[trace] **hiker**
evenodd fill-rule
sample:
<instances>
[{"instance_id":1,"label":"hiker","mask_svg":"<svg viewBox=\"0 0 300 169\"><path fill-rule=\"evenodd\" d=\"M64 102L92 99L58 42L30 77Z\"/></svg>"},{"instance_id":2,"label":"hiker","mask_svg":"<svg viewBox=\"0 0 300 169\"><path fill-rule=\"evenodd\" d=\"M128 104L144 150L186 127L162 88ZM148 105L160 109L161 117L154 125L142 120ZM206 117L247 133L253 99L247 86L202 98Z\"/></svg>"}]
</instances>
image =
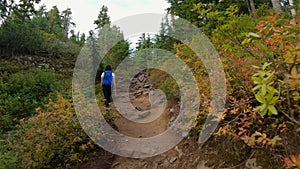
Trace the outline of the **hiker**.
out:
<instances>
[{"instance_id":1,"label":"hiker","mask_svg":"<svg viewBox=\"0 0 300 169\"><path fill-rule=\"evenodd\" d=\"M115 75L112 71L112 69L111 65L106 65L105 70L101 75L102 89L104 94L105 102L105 106L108 107L109 107L109 105L111 98L113 88L115 88Z\"/></svg>"}]
</instances>

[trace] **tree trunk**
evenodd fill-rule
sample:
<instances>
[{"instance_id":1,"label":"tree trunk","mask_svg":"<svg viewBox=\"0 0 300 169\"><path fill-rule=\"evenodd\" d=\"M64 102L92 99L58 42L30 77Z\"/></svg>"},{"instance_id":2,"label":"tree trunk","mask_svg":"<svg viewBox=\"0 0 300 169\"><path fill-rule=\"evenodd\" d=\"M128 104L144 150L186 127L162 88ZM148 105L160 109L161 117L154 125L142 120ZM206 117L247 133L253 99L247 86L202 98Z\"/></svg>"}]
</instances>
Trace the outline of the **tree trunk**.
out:
<instances>
[{"instance_id":1,"label":"tree trunk","mask_svg":"<svg viewBox=\"0 0 300 169\"><path fill-rule=\"evenodd\" d=\"M296 10L294 6L294 0L289 0L289 4L291 7L291 13L294 18L296 15Z\"/></svg>"},{"instance_id":2,"label":"tree trunk","mask_svg":"<svg viewBox=\"0 0 300 169\"><path fill-rule=\"evenodd\" d=\"M251 12L253 17L256 17L256 10L254 2L254 0L249 0L250 8L251 8Z\"/></svg>"},{"instance_id":3,"label":"tree trunk","mask_svg":"<svg viewBox=\"0 0 300 169\"><path fill-rule=\"evenodd\" d=\"M250 16L252 17L256 17L256 11L255 7L254 0L244 0L245 4L246 3L249 13Z\"/></svg>"},{"instance_id":4,"label":"tree trunk","mask_svg":"<svg viewBox=\"0 0 300 169\"><path fill-rule=\"evenodd\" d=\"M282 11L281 6L279 0L271 0L273 7L276 13L281 13Z\"/></svg>"}]
</instances>

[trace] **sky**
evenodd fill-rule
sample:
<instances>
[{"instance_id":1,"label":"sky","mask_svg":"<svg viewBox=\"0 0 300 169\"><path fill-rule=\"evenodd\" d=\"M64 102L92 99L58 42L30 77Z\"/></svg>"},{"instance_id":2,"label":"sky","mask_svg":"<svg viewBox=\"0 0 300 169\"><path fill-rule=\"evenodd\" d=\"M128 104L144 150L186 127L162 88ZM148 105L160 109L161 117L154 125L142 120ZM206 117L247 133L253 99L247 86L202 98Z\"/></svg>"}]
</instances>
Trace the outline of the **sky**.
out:
<instances>
[{"instance_id":1,"label":"sky","mask_svg":"<svg viewBox=\"0 0 300 169\"><path fill-rule=\"evenodd\" d=\"M45 4L48 11L49 10L56 5L60 11L62 11L68 8L71 8L73 18L73 22L77 25L73 29L77 32L88 34L89 30L95 29L95 25L92 23L96 20L102 6L102 5L106 5L108 8L108 14L112 22L116 21L124 17L133 15L137 14L150 13L166 13L165 9L169 6L166 0L42 0L40 5Z\"/></svg>"}]
</instances>

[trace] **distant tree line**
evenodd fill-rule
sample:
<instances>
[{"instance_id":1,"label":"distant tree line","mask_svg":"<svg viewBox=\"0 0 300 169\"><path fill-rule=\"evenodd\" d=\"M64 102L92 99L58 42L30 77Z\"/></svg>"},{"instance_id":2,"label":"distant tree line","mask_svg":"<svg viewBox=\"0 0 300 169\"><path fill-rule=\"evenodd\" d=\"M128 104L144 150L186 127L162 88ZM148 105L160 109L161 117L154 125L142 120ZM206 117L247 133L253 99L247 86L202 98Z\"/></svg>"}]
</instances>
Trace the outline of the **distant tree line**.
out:
<instances>
[{"instance_id":1,"label":"distant tree line","mask_svg":"<svg viewBox=\"0 0 300 169\"><path fill-rule=\"evenodd\" d=\"M0 18L1 25L0 26L0 53L2 57L22 55L31 55L52 56L59 57L69 55L73 55L79 50L74 50L74 47L78 48L84 44L86 38L84 33L76 33L71 29L75 27L75 25L72 21L72 12L70 8L60 12L58 8L54 5L48 12L45 6L38 7L40 9L35 9L34 5L40 3L40 0L21 0L17 3L12 0L5 0L1 1L0 8L1 13Z\"/></svg>"}]
</instances>

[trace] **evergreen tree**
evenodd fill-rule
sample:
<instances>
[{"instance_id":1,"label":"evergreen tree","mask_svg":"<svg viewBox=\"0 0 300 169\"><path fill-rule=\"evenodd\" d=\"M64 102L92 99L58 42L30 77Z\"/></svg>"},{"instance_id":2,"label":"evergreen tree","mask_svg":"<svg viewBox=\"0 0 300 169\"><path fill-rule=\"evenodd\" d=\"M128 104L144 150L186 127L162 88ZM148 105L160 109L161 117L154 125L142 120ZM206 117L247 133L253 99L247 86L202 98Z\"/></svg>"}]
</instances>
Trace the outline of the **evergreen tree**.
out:
<instances>
[{"instance_id":1,"label":"evergreen tree","mask_svg":"<svg viewBox=\"0 0 300 169\"><path fill-rule=\"evenodd\" d=\"M98 16L97 20L93 21L95 22L93 23L97 25L96 29L97 29L101 30L106 24L110 24L111 23L110 21L110 17L108 15L108 9L107 7L103 5L101 8L100 12Z\"/></svg>"},{"instance_id":2,"label":"evergreen tree","mask_svg":"<svg viewBox=\"0 0 300 169\"><path fill-rule=\"evenodd\" d=\"M166 16L162 22L161 25L160 29L159 34L155 35L154 42L154 46L155 48L164 49L166 50L175 52L174 44L178 41L173 38L172 38L170 34L172 33L172 26L170 22L169 21L168 17Z\"/></svg>"},{"instance_id":3,"label":"evergreen tree","mask_svg":"<svg viewBox=\"0 0 300 169\"><path fill-rule=\"evenodd\" d=\"M81 45L81 46L85 43L86 39L85 33L82 33L79 40Z\"/></svg>"},{"instance_id":4,"label":"evergreen tree","mask_svg":"<svg viewBox=\"0 0 300 169\"><path fill-rule=\"evenodd\" d=\"M47 33L48 31L48 33L56 35L58 38L63 39L65 37L63 26L62 28L63 22L60 15L59 8L58 10L57 6L53 6L49 13L48 14L47 19L48 17L49 23L48 21L49 25Z\"/></svg>"},{"instance_id":5,"label":"evergreen tree","mask_svg":"<svg viewBox=\"0 0 300 169\"><path fill-rule=\"evenodd\" d=\"M57 56L64 57L74 55L78 51L74 43L68 43L68 39L65 35L65 30L63 26L64 25L61 16L57 7L55 6L49 11L45 11L45 6L41 6L37 11L34 7L34 4L40 1L36 0L37 1L30 0L23 0L18 3L20 4L15 4L7 11L11 11L9 16L5 20L2 24L0 28L0 54L5 56L16 55L22 55L27 54L32 55L53 56ZM71 45L73 49L68 49ZM7 3L8 1L4 2Z\"/></svg>"},{"instance_id":6,"label":"evergreen tree","mask_svg":"<svg viewBox=\"0 0 300 169\"><path fill-rule=\"evenodd\" d=\"M148 34L147 38L144 32L140 37L137 43L135 44L137 45L136 48L138 50L140 50L148 48L152 48L153 46L153 42L152 42L149 34Z\"/></svg>"},{"instance_id":7,"label":"evergreen tree","mask_svg":"<svg viewBox=\"0 0 300 169\"><path fill-rule=\"evenodd\" d=\"M65 37L67 38L68 36L69 31L71 27L75 27L75 23L73 22L72 21L72 13L70 8L65 9L67 10L62 11L62 20L64 32Z\"/></svg>"},{"instance_id":8,"label":"evergreen tree","mask_svg":"<svg viewBox=\"0 0 300 169\"><path fill-rule=\"evenodd\" d=\"M12 9L12 8L15 4L16 3L12 0L1 0L0 3L0 24L3 23L4 23L8 16L10 16Z\"/></svg>"},{"instance_id":9,"label":"evergreen tree","mask_svg":"<svg viewBox=\"0 0 300 169\"><path fill-rule=\"evenodd\" d=\"M113 66L115 69L123 60L123 59L129 56L130 52L129 47L130 49L130 43L126 40L124 40L124 36L123 34L118 27L114 25L115 26L110 27L106 34L100 34L99 37L103 43L104 42L106 43L104 44L100 44L102 45L101 47L104 51L108 51L105 55L105 57L102 62L105 65L109 64ZM114 44L115 42L115 45L111 47L111 46L105 44Z\"/></svg>"},{"instance_id":10,"label":"evergreen tree","mask_svg":"<svg viewBox=\"0 0 300 169\"><path fill-rule=\"evenodd\" d=\"M22 23L24 23L26 19L30 20L30 17L34 15L35 13L36 15L36 11L34 5L39 3L42 0L19 0L19 4L14 6L15 9L16 7L16 10L14 10L15 14Z\"/></svg>"}]
</instances>

